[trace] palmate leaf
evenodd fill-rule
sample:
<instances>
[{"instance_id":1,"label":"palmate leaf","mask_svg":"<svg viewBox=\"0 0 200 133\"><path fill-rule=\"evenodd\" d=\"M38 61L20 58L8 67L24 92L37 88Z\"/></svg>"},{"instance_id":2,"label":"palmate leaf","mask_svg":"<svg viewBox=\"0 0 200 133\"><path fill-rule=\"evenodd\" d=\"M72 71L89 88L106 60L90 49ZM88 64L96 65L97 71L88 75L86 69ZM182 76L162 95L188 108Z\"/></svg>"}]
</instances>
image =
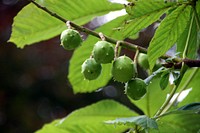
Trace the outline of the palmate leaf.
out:
<instances>
[{"instance_id":1,"label":"palmate leaf","mask_svg":"<svg viewBox=\"0 0 200 133\"><path fill-rule=\"evenodd\" d=\"M36 42L37 42L51 38L58 35L62 32L62 30L66 29L66 24L61 21L56 19L40 9L31 3L22 9L14 19L14 22L12 28L12 32L11 37L8 41L15 43L18 47L22 48L26 45L30 45ZM88 22L95 17L101 15L103 15L111 11L122 9L124 7L120 4L112 3L108 2L110 1L104 0L99 1L93 0L43 0L37 0L38 3L47 8L51 11L61 16L66 19L74 22L80 25L82 25Z\"/></svg>"},{"instance_id":2,"label":"palmate leaf","mask_svg":"<svg viewBox=\"0 0 200 133\"><path fill-rule=\"evenodd\" d=\"M128 5L125 7L127 12L130 16L127 20L126 24L124 26L123 31L122 29L123 35L124 37L128 37L137 33L141 30L152 24L153 22L157 21L160 17L162 15L168 11L175 3L176 2L170 2L166 3L163 1L148 0L150 1L143 0L139 0L141 1L137 1L130 5Z\"/></svg>"},{"instance_id":3,"label":"palmate leaf","mask_svg":"<svg viewBox=\"0 0 200 133\"><path fill-rule=\"evenodd\" d=\"M192 12L191 18L185 30L182 34L180 38L178 39L177 44L177 52L181 52L182 54L180 55L182 55L186 46L187 46L187 50L186 54L187 58L189 58L196 59L197 55L197 51L199 46L198 43L198 34L197 23L196 21L194 12Z\"/></svg>"},{"instance_id":4,"label":"palmate leaf","mask_svg":"<svg viewBox=\"0 0 200 133\"><path fill-rule=\"evenodd\" d=\"M142 127L143 129L147 129L152 128L157 129L158 127L156 121L144 115L142 115L140 116L131 117L125 118L119 118L115 120L110 120L105 122L108 124L121 125L125 125L132 126L132 127L136 125Z\"/></svg>"},{"instance_id":5,"label":"palmate leaf","mask_svg":"<svg viewBox=\"0 0 200 133\"><path fill-rule=\"evenodd\" d=\"M163 20L160 25L156 31L154 36L150 43L150 45L147 52L150 66L151 71L152 70L155 64L157 59L162 55L166 53L176 42L185 29L190 18L190 16L191 6L190 6L183 4L178 7Z\"/></svg>"},{"instance_id":6,"label":"palmate leaf","mask_svg":"<svg viewBox=\"0 0 200 133\"><path fill-rule=\"evenodd\" d=\"M101 75L95 80L91 80L91 81L84 79L83 75L81 72L81 66L84 61L88 58L90 57L92 50L94 45L99 39L89 36L83 43L83 45L74 51L73 55L70 61L69 72L68 78L73 88L74 93L82 93L91 92L96 90L106 85L111 78L111 64L107 64L103 65L103 67ZM103 32L105 35L121 40L119 39L122 39L121 33L116 30L112 30L117 27L118 27L123 23L126 16L122 16L102 26L95 31L99 32Z\"/></svg>"},{"instance_id":7,"label":"palmate leaf","mask_svg":"<svg viewBox=\"0 0 200 133\"><path fill-rule=\"evenodd\" d=\"M124 131L129 127L127 126L121 126L117 127L105 124L104 121L121 117L127 117L136 116L137 114L126 107L117 102L110 100L104 100L88 106L80 109L73 112L65 118L60 120L57 120L51 123L44 126L41 130L37 131L37 133L45 133L49 132L51 133L55 132L55 133L60 131L62 133L96 133L94 132L103 133L120 133Z\"/></svg>"}]
</instances>

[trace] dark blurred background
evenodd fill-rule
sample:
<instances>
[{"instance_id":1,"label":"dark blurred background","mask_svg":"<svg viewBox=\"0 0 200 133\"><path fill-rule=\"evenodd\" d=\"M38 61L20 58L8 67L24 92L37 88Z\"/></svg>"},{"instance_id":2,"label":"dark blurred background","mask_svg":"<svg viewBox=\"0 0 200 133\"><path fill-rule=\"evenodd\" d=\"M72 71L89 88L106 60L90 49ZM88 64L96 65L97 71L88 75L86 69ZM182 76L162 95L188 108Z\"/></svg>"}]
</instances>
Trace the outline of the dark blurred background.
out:
<instances>
[{"instance_id":1,"label":"dark blurred background","mask_svg":"<svg viewBox=\"0 0 200 133\"><path fill-rule=\"evenodd\" d=\"M74 95L71 86L67 79L69 60L73 52L67 52L60 46L59 37L58 37L29 46L27 46L23 49L19 49L13 43L7 43L11 33L11 28L14 16L19 12L19 10L29 3L25 0L1 0L0 3L0 133L31 133L41 128L46 123L48 123L55 119L64 117L74 110L85 106L100 100L103 99L114 99L128 106L133 109L135 108L128 100L124 94L123 85L119 83L111 81L108 86L104 87L101 91L88 94L78 94ZM152 35L152 28L151 26L149 31L151 34L149 37L149 33L141 33L140 38L134 41L134 43L143 44L147 46ZM129 51L123 51L127 54L133 54ZM90 27L90 24L85 25Z\"/></svg>"}]
</instances>

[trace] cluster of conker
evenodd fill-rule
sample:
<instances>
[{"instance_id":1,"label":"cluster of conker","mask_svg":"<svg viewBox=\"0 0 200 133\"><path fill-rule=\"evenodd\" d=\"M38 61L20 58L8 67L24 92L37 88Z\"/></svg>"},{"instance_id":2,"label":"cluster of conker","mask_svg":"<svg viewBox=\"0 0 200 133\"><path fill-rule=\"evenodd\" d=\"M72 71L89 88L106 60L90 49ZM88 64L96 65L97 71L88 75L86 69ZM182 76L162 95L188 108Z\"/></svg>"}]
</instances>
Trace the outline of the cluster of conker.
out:
<instances>
[{"instance_id":1,"label":"cluster of conker","mask_svg":"<svg viewBox=\"0 0 200 133\"><path fill-rule=\"evenodd\" d=\"M102 68L102 64L112 63L112 67L111 72L112 75L114 80L120 82L125 83L125 92L128 96L134 100L138 100L146 94L146 88L147 86L143 80L138 78L135 78L136 74L135 73L135 69L133 60L129 58L130 57L123 55L125 56L116 57L115 53L116 49L117 48L114 48L112 44L104 40L101 40L96 43L93 48L90 58L86 59L83 63L81 67L83 71L81 71L85 79L89 80L93 80L98 78L101 73ZM78 31L72 29L68 29L64 31L63 31L60 38L61 40L61 45L67 50L71 50L76 48L81 45L82 41L82 39Z\"/></svg>"}]
</instances>

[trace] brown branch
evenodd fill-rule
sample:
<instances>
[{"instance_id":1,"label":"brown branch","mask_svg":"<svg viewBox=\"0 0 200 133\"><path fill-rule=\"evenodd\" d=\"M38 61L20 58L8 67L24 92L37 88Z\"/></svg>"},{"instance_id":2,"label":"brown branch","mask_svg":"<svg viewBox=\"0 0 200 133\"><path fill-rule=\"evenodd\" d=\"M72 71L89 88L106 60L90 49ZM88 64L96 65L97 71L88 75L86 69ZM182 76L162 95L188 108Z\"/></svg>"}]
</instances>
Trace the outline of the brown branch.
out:
<instances>
[{"instance_id":1,"label":"brown branch","mask_svg":"<svg viewBox=\"0 0 200 133\"><path fill-rule=\"evenodd\" d=\"M78 25L60 16L55 13L52 12L45 7L39 4L33 0L28 0L39 8L46 12L52 16L56 18L65 23L68 22L70 25L71 26L77 30L81 31L96 37L101 39L101 38L98 33L85 27L81 26ZM200 67L200 60L196 60L186 59L183 60L182 58L175 58L172 60L176 63L167 63L162 66L169 67L181 68L182 62L183 62L190 67ZM138 50L143 53L147 53L147 49L143 47L137 45L124 41L117 40L109 37L105 35L104 36L106 41L111 42L109 43L117 44L118 41L120 41L120 45L125 48L127 48L135 51ZM166 55L164 55L159 58L165 59L169 58L172 56Z\"/></svg>"},{"instance_id":2,"label":"brown branch","mask_svg":"<svg viewBox=\"0 0 200 133\"><path fill-rule=\"evenodd\" d=\"M200 67L200 60L195 60L189 59L185 59L183 60L186 65L190 67Z\"/></svg>"},{"instance_id":3,"label":"brown branch","mask_svg":"<svg viewBox=\"0 0 200 133\"><path fill-rule=\"evenodd\" d=\"M162 64L163 66L167 68L171 68L174 67L176 69L180 69L182 66L182 62L183 62L189 67L200 67L200 60L186 59L185 59L182 61L177 63L169 62L171 63Z\"/></svg>"}]
</instances>

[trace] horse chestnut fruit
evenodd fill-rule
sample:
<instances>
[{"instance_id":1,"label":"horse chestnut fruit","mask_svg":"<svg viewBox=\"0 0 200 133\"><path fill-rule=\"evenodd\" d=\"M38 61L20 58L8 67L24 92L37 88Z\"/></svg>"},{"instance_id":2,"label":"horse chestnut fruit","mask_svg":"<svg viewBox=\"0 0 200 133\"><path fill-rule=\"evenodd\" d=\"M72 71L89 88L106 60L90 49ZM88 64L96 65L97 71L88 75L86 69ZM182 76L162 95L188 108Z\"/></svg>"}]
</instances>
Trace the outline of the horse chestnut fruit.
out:
<instances>
[{"instance_id":1,"label":"horse chestnut fruit","mask_svg":"<svg viewBox=\"0 0 200 133\"><path fill-rule=\"evenodd\" d=\"M134 79L133 79L127 82L125 86L125 91L128 96L132 99L134 100L138 100L145 95L147 91L146 90L147 85L145 83L142 79L136 78Z\"/></svg>"},{"instance_id":2,"label":"horse chestnut fruit","mask_svg":"<svg viewBox=\"0 0 200 133\"><path fill-rule=\"evenodd\" d=\"M92 80L96 79L101 73L102 68L101 64L97 63L94 59L95 58L90 58L86 60L85 61L82 65L82 72L85 78L85 79Z\"/></svg>"},{"instance_id":3,"label":"horse chestnut fruit","mask_svg":"<svg viewBox=\"0 0 200 133\"><path fill-rule=\"evenodd\" d=\"M138 58L138 63L142 68L147 69L149 68L149 65L148 58L147 54L141 53L139 53Z\"/></svg>"},{"instance_id":4,"label":"horse chestnut fruit","mask_svg":"<svg viewBox=\"0 0 200 133\"><path fill-rule=\"evenodd\" d=\"M111 63L114 58L114 48L111 43L110 43L106 41L99 41L94 45L93 52L93 56L97 63L103 63L101 64Z\"/></svg>"},{"instance_id":5,"label":"horse chestnut fruit","mask_svg":"<svg viewBox=\"0 0 200 133\"><path fill-rule=\"evenodd\" d=\"M68 50L72 50L76 48L81 45L82 41L82 39L78 31L71 29L66 29L68 30L64 30L61 34L60 38L61 42L61 46L62 45L64 49Z\"/></svg>"},{"instance_id":6,"label":"horse chestnut fruit","mask_svg":"<svg viewBox=\"0 0 200 133\"><path fill-rule=\"evenodd\" d=\"M112 75L114 79L115 80L121 82L126 82L132 79L135 75L134 65L132 60L128 57L126 56L122 56L118 57L118 58L114 60L112 67Z\"/></svg>"}]
</instances>

